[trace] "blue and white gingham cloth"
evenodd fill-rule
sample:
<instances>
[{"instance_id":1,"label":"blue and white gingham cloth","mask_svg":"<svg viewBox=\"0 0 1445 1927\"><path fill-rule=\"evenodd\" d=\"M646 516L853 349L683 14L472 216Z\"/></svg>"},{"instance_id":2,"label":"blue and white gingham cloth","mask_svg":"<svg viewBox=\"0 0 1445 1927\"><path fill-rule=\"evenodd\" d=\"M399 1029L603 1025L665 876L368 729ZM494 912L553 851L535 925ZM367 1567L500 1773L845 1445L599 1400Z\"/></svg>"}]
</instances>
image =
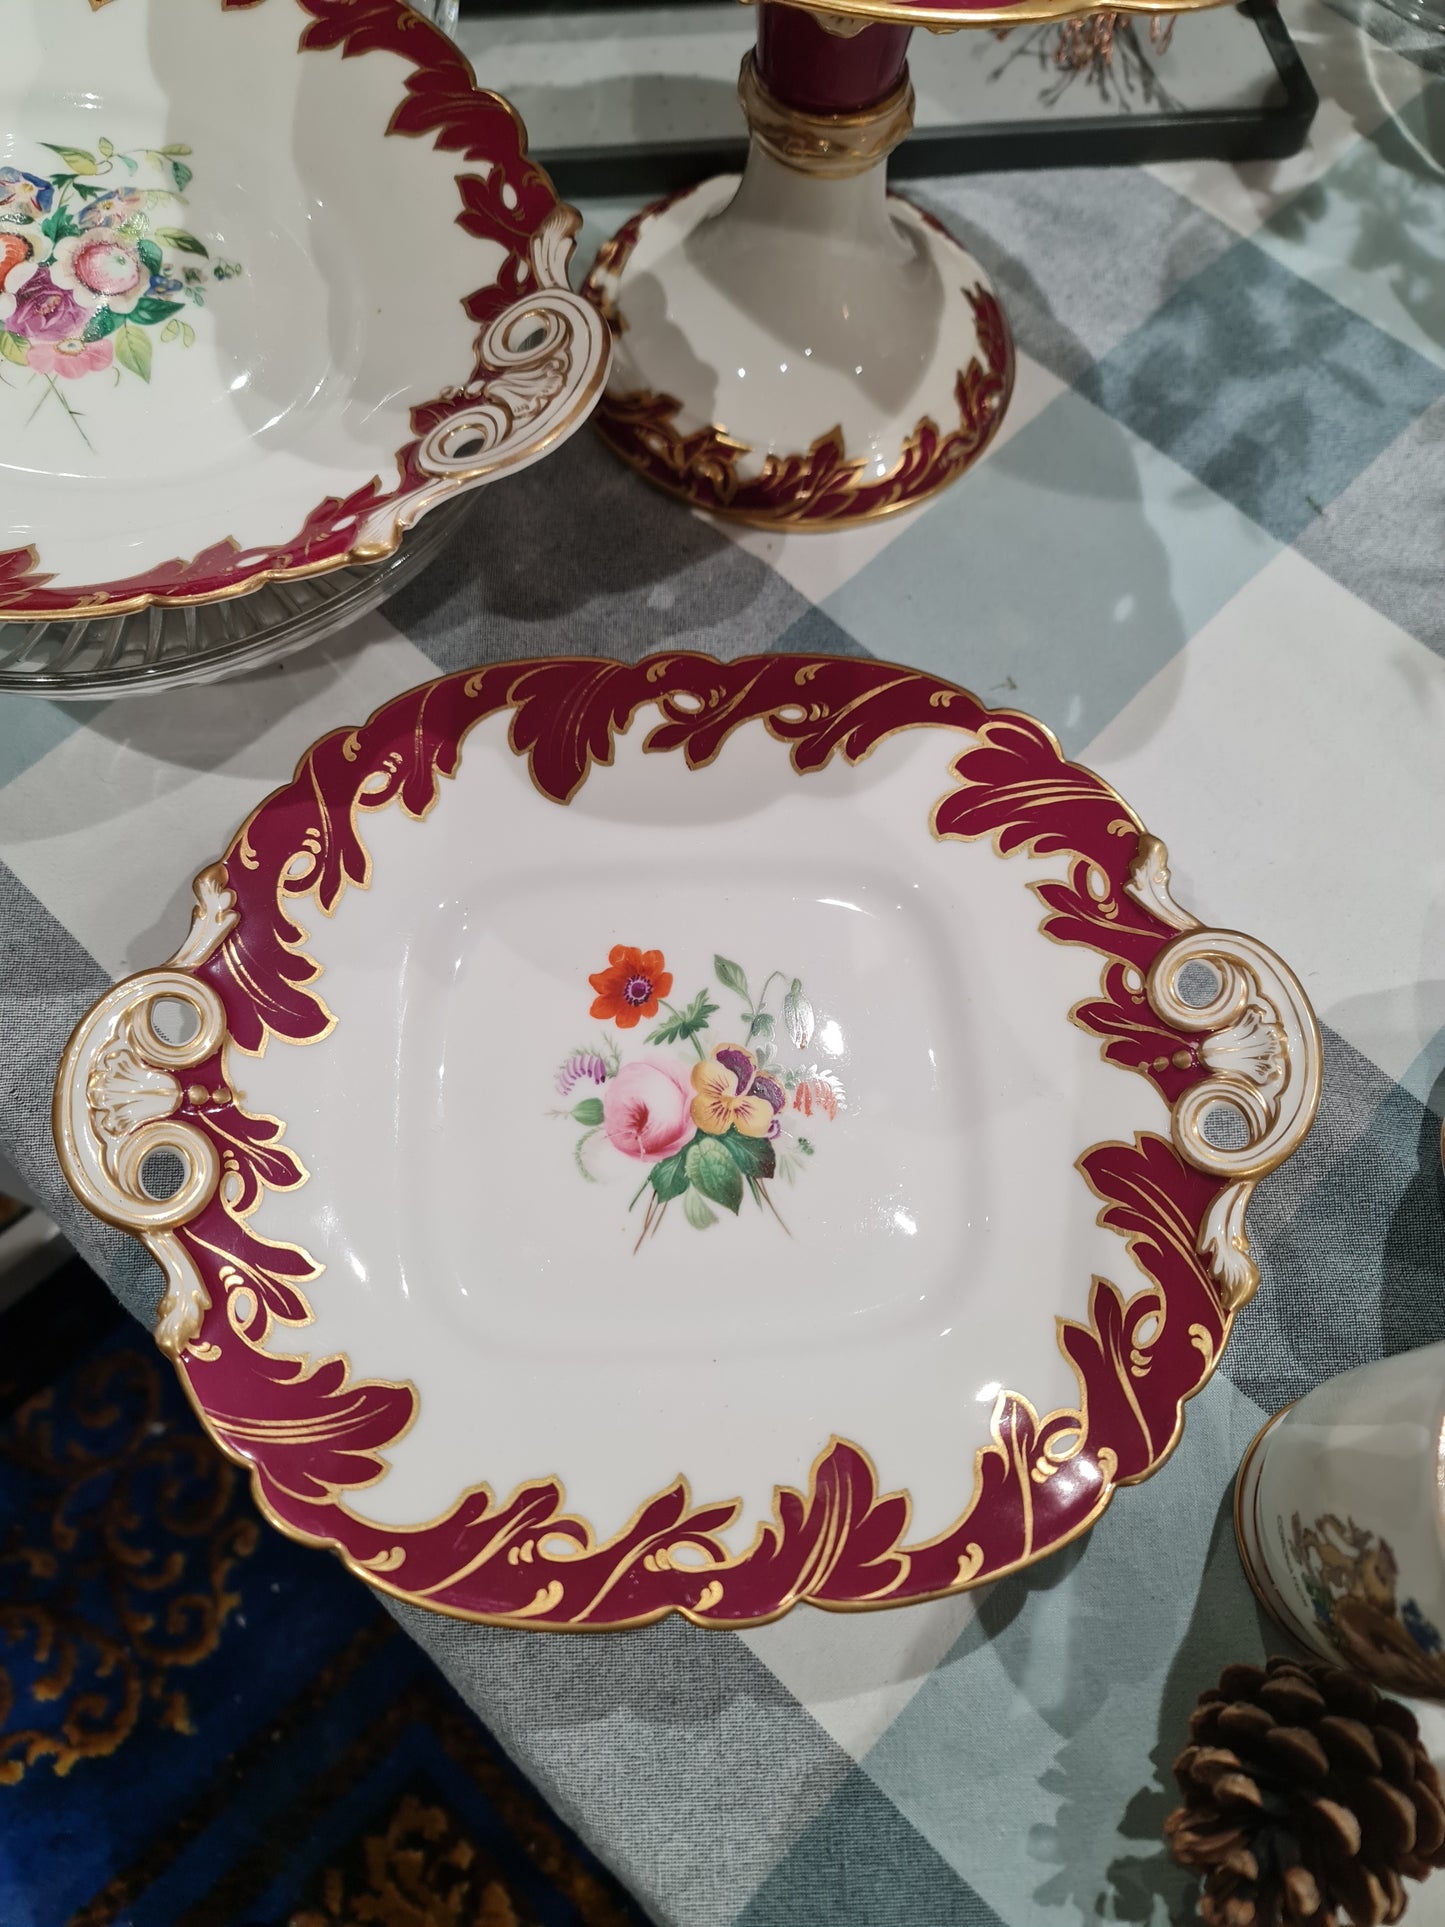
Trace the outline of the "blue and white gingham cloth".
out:
<instances>
[{"instance_id":1,"label":"blue and white gingham cloth","mask_svg":"<svg viewBox=\"0 0 1445 1927\"><path fill-rule=\"evenodd\" d=\"M1085 1542L988 1592L898 1612L837 1617L802 1608L771 1628L732 1635L669 1623L636 1633L583 1637L486 1630L404 1609L400 1616L566 1818L668 1927L941 1927L1183 1919L1187 1889L1159 1842L1189 1705L1222 1666L1283 1643L1257 1616L1232 1548L1229 1482L1261 1417L1338 1368L1445 1336L1445 1237L1438 1153L1445 1061L1445 88L1425 37L1301 0L1288 17L1323 99L1309 151L1290 162L976 177L909 190L960 233L996 277L1020 345L1018 389L999 445L982 467L924 510L848 536L787 538L714 526L649 491L584 434L534 470L484 493L450 555L378 615L333 643L222 686L109 705L47 706L0 698L0 1149L138 1314L155 1303L150 1261L69 1203L48 1142L48 1088L68 1028L107 980L166 956L187 926L190 878L313 738L436 672L476 661L559 651L633 656L664 648L870 652L928 667L1045 719L1168 840L1181 901L1273 944L1304 978L1326 1033L1325 1099L1312 1139L1251 1207L1264 1281L1169 1465L1120 1499ZM1414 1918L1445 1917L1445 1897L1426 1889ZM594 239L631 210L591 209Z\"/></svg>"}]
</instances>

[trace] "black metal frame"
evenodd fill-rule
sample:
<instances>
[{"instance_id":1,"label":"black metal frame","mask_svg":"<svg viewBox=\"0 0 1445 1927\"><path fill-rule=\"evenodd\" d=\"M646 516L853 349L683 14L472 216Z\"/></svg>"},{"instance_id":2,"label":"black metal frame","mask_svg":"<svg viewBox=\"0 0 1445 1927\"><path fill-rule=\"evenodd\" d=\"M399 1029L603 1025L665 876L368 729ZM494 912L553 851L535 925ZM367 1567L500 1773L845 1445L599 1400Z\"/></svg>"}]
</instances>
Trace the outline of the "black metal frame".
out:
<instances>
[{"instance_id":1,"label":"black metal frame","mask_svg":"<svg viewBox=\"0 0 1445 1927\"><path fill-rule=\"evenodd\" d=\"M1278 76L1283 99L1260 107L1170 111L1136 110L1108 118L1054 117L916 130L891 158L890 179L1038 168L1137 164L1203 158L1235 161L1284 158L1301 150L1319 103L1317 94L1273 0L1245 0L1236 10L1256 26ZM562 195L649 198L743 166L748 144L741 134L735 139L537 151ZM615 0L516 0L463 0L463 12L490 15L604 9Z\"/></svg>"}]
</instances>

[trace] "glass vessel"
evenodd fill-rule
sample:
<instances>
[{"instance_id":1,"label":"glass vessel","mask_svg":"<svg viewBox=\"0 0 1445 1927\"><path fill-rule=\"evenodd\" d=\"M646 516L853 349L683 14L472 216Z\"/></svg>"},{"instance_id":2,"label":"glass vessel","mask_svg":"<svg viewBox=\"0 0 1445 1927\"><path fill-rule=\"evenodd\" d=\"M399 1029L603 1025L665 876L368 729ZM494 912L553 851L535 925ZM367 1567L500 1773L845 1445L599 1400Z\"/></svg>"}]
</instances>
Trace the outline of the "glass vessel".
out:
<instances>
[{"instance_id":1,"label":"glass vessel","mask_svg":"<svg viewBox=\"0 0 1445 1927\"><path fill-rule=\"evenodd\" d=\"M409 0L415 10L436 24L451 36L455 37L459 8L459 0Z\"/></svg>"}]
</instances>

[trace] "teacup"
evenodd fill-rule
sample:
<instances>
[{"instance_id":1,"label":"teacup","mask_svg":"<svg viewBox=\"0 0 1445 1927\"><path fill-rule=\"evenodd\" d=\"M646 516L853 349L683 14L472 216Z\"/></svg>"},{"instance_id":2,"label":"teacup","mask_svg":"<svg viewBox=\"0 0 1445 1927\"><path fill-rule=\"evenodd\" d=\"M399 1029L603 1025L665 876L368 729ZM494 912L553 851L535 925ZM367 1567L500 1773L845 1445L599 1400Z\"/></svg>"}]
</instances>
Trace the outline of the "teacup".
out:
<instances>
[{"instance_id":1,"label":"teacup","mask_svg":"<svg viewBox=\"0 0 1445 1927\"><path fill-rule=\"evenodd\" d=\"M1289 1632L1319 1655L1368 1675L1385 1690L1445 1699L1445 1344L1437 1344L1332 1377L1266 1423L1245 1452L1236 1483L1235 1522L1240 1553L1248 1577L1262 1603Z\"/></svg>"}]
</instances>

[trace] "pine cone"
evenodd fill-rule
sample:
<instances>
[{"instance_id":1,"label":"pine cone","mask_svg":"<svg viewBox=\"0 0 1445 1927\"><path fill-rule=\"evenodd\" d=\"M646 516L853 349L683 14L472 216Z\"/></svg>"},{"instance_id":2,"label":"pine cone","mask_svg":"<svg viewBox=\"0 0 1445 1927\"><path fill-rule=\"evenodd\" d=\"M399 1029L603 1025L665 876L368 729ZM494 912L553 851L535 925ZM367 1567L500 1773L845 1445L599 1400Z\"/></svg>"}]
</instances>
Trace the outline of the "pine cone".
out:
<instances>
[{"instance_id":1,"label":"pine cone","mask_svg":"<svg viewBox=\"0 0 1445 1927\"><path fill-rule=\"evenodd\" d=\"M1342 1917L1360 1927L1398 1921L1407 1903L1401 1876L1421 1878L1445 1863L1445 1791L1419 1740L1417 1721L1403 1705L1382 1696L1364 1678L1327 1664L1275 1657L1264 1668L1240 1664L1225 1668L1218 1686L1203 1693L1190 1719L1191 1740L1173 1769L1187 1803L1167 1817L1164 1832L1177 1861L1205 1874L1198 1912L1209 1927L1338 1927Z\"/></svg>"}]
</instances>

